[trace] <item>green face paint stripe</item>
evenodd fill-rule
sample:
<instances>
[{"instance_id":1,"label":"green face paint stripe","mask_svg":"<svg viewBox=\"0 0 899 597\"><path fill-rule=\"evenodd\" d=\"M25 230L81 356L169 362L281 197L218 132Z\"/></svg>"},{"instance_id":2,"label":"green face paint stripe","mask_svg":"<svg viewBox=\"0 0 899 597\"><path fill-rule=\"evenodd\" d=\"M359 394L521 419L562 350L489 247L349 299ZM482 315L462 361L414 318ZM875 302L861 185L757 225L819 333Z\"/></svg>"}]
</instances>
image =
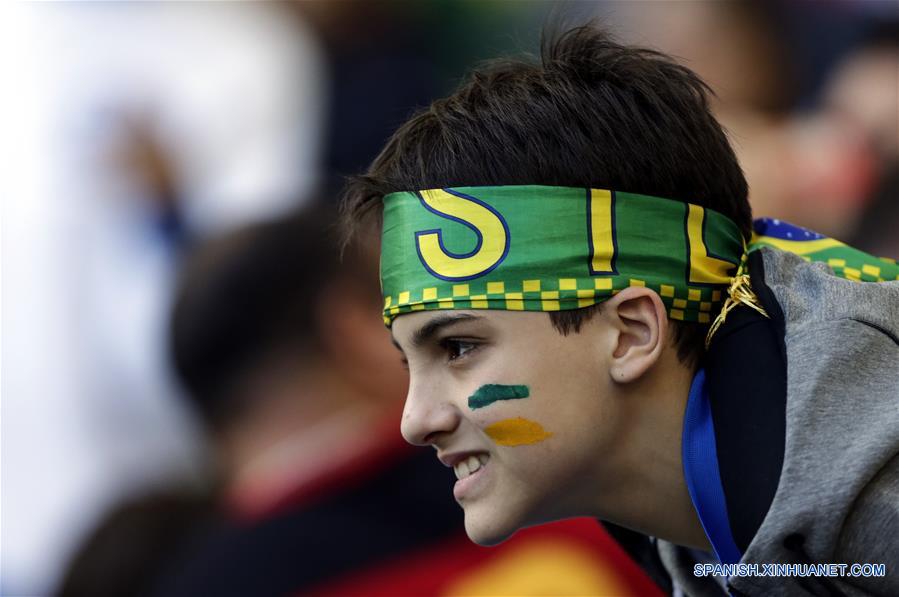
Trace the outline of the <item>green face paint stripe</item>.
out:
<instances>
[{"instance_id":1,"label":"green face paint stripe","mask_svg":"<svg viewBox=\"0 0 899 597\"><path fill-rule=\"evenodd\" d=\"M506 400L520 399L529 397L529 388L525 385L515 385L487 384L482 386L472 395L468 399L468 407L473 410L487 406L497 401Z\"/></svg>"},{"instance_id":2,"label":"green face paint stripe","mask_svg":"<svg viewBox=\"0 0 899 597\"><path fill-rule=\"evenodd\" d=\"M485 433L499 445L513 447L523 445L529 445L541 442L554 435L546 430L537 422L519 417L495 422L484 429Z\"/></svg>"}]
</instances>

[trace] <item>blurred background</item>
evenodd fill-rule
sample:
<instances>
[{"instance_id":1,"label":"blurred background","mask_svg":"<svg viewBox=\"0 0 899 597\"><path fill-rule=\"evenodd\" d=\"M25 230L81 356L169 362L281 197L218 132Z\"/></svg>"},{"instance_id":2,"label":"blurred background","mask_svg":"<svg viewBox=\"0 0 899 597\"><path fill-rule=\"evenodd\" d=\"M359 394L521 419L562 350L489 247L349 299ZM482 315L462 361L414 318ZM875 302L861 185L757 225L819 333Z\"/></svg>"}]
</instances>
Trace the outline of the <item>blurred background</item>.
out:
<instances>
[{"instance_id":1,"label":"blurred background","mask_svg":"<svg viewBox=\"0 0 899 597\"><path fill-rule=\"evenodd\" d=\"M522 533L498 550L475 549L462 536L461 512L451 499L452 471L436 470L398 437L398 416L405 393L405 374L380 322L376 239L361 239L342 266L335 257L334 208L343 177L364 170L394 129L416 109L449 92L477 61L512 52L537 52L541 28L549 17L576 24L595 17L620 39L668 51L700 74L717 92L715 110L730 135L749 181L754 214L789 220L882 256L899 257L899 7L894 0L597 2L344 1L11 4L0 9L3 69L2 294L2 478L0 482L0 595L36 595L286 593L481 594L513 593L648 594L648 582L592 521L574 521ZM434 475L434 492L420 496L408 481Z\"/></svg>"}]
</instances>

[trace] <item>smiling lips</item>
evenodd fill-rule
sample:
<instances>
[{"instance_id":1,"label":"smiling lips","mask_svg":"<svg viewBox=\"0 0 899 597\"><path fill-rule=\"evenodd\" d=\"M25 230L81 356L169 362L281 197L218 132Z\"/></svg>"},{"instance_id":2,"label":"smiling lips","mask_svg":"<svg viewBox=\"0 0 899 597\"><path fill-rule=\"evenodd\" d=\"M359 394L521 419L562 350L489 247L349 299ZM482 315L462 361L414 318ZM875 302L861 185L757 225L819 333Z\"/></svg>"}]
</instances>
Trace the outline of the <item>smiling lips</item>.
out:
<instances>
[{"instance_id":1,"label":"smiling lips","mask_svg":"<svg viewBox=\"0 0 899 597\"><path fill-rule=\"evenodd\" d=\"M477 472L487 461L490 457L485 453L476 455L472 455L454 465L454 471L457 479L461 480Z\"/></svg>"}]
</instances>

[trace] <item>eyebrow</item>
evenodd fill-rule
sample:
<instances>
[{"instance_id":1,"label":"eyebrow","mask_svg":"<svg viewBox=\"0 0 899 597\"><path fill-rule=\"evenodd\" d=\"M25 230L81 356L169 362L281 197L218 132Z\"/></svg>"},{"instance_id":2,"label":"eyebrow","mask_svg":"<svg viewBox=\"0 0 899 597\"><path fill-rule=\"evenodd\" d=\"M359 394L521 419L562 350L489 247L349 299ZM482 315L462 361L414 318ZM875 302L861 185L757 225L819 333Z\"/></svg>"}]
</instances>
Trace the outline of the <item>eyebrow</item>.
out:
<instances>
[{"instance_id":1,"label":"eyebrow","mask_svg":"<svg viewBox=\"0 0 899 597\"><path fill-rule=\"evenodd\" d=\"M467 314L448 314L435 317L427 322L414 332L411 339L411 343L413 347L420 347L435 335L439 331L444 328L463 321L469 321L482 319L478 316ZM396 339L392 338L393 343L402 353L402 349Z\"/></svg>"}]
</instances>

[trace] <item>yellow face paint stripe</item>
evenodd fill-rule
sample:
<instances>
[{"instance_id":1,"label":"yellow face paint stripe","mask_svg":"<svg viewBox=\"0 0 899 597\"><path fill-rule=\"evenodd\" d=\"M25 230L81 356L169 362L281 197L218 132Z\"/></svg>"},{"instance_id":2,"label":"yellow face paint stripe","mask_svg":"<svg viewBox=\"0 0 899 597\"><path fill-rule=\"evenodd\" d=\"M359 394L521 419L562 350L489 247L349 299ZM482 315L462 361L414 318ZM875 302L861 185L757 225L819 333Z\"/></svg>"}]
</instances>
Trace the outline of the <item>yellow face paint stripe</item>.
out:
<instances>
[{"instance_id":1,"label":"yellow face paint stripe","mask_svg":"<svg viewBox=\"0 0 899 597\"><path fill-rule=\"evenodd\" d=\"M498 445L509 446L529 445L541 442L554 434L546 432L540 423L519 417L510 419L501 420L486 427L485 431Z\"/></svg>"}]
</instances>

